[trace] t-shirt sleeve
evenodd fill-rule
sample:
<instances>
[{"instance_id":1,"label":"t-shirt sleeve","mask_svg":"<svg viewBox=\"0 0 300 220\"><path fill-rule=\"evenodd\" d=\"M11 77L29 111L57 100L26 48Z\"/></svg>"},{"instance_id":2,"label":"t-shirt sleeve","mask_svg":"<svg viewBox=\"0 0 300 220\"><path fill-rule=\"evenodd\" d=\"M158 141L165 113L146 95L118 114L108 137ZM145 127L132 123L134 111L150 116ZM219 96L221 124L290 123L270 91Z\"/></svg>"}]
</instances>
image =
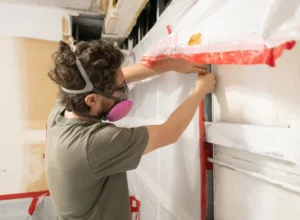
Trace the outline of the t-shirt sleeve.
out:
<instances>
[{"instance_id":1,"label":"t-shirt sleeve","mask_svg":"<svg viewBox=\"0 0 300 220\"><path fill-rule=\"evenodd\" d=\"M88 144L87 148L87 154L90 165L96 176L101 177L110 175L131 170L136 169L139 163L145 149L147 145L149 136L148 131L146 127L127 128L122 128L114 126L108 126L93 133Z\"/></svg>"}]
</instances>

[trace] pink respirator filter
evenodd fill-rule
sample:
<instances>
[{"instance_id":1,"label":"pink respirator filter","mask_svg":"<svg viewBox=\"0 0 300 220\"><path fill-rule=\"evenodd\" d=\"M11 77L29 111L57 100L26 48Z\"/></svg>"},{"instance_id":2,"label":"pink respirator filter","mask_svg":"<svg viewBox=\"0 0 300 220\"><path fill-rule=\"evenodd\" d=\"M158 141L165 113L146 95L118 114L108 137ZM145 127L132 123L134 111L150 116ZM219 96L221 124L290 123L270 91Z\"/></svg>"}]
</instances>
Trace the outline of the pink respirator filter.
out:
<instances>
[{"instance_id":1,"label":"pink respirator filter","mask_svg":"<svg viewBox=\"0 0 300 220\"><path fill-rule=\"evenodd\" d=\"M127 115L131 109L133 104L132 101L128 100L124 100L114 106L109 112L107 116L107 118L108 120L113 122L121 119Z\"/></svg>"}]
</instances>

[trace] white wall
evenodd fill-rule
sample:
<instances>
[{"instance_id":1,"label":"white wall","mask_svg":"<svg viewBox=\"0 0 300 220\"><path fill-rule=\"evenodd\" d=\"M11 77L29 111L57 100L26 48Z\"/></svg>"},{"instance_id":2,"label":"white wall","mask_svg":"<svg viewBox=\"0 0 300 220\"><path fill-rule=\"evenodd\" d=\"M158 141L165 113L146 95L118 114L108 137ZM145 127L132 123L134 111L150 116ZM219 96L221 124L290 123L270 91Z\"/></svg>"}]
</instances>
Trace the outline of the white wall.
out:
<instances>
[{"instance_id":1,"label":"white wall","mask_svg":"<svg viewBox=\"0 0 300 220\"><path fill-rule=\"evenodd\" d=\"M62 9L50 8L18 4L12 4L0 3L0 34L18 36L32 38L47 40L52 41L58 41L62 39L62 18L64 17L69 20L68 14Z\"/></svg>"},{"instance_id":2,"label":"white wall","mask_svg":"<svg viewBox=\"0 0 300 220\"><path fill-rule=\"evenodd\" d=\"M0 146L0 195L3 194L15 192L20 190L21 186L23 156L22 125L21 117L22 119L21 106L20 86L19 66L16 61L18 61L16 57L17 53L17 49L13 39L6 37L1 37L1 43L0 41L1 49L0 56L2 84L0 91L1 106L0 111Z\"/></svg>"},{"instance_id":3,"label":"white wall","mask_svg":"<svg viewBox=\"0 0 300 220\"><path fill-rule=\"evenodd\" d=\"M291 51L285 51L283 57L278 60L276 68L261 65L247 66L215 65L213 71L217 77L217 89L213 97L214 122L226 122L265 126L279 126L286 127L292 122L300 117L299 95L300 63L296 61L300 51L299 44ZM198 127L198 120L196 116L180 141L176 144L144 156L137 171L129 173L130 190L142 202L141 219L200 219L200 193ZM275 185L227 168L215 165L214 170L215 220L250 220L299 219L300 213L298 206L300 199L299 195ZM187 96L193 85L194 78L168 73L164 75L139 85L132 90L131 97L135 106L129 118L122 121L121 125L131 126L147 124L155 124L163 121ZM214 159L253 174L261 174L268 178L294 186L300 186L300 171L294 163L222 146L215 146ZM162 17L146 37L134 50L137 63L144 52L164 36L166 36L166 27L172 18L171 14L163 13ZM171 4L168 10L173 12L174 19L180 20L189 11L189 7L183 5L177 4ZM284 151L292 146L282 145L282 151ZM259 143L259 140L250 139L246 141ZM174 12L181 12L177 18ZM263 150L270 146L260 146Z\"/></svg>"},{"instance_id":4,"label":"white wall","mask_svg":"<svg viewBox=\"0 0 300 220\"><path fill-rule=\"evenodd\" d=\"M19 58L22 48L12 36L41 39L51 41L57 41L62 39L62 17L68 19L68 15L63 10L39 7L0 3L0 42L1 48L0 57L2 85L0 88L1 105L0 112L0 194L7 194L23 192L24 188L24 172L24 141L30 142L39 137L35 135L33 138L27 130L24 137L24 123L22 120L22 109L26 109L26 106L21 106L21 101L27 98L21 92L21 73L25 71L20 68L20 62ZM26 54L25 50L22 54Z\"/></svg>"},{"instance_id":5,"label":"white wall","mask_svg":"<svg viewBox=\"0 0 300 220\"><path fill-rule=\"evenodd\" d=\"M96 2L97 0L51 0L52 1L46 0L1 0L0 1L12 3L17 4L26 4L30 5L43 6L61 8L68 8L82 10L97 11Z\"/></svg>"},{"instance_id":6,"label":"white wall","mask_svg":"<svg viewBox=\"0 0 300 220\"><path fill-rule=\"evenodd\" d=\"M220 65L214 66L213 71L217 77L217 89L213 99L214 109L214 121L219 122L242 123L265 126L286 127L292 122L300 119L300 64L298 60L300 49L299 43L292 51L286 51L283 56L279 59L275 68L271 68L267 66L238 66ZM299 206L300 200L300 195L294 192L291 192L271 184L221 166L214 165L215 199L215 220L265 220L300 219L300 214ZM270 178L299 187L300 185L299 169L294 163L250 153L230 148L219 146L215 146L215 150L214 159L251 172L256 172ZM299 146L295 146L282 145L283 151ZM259 140L248 139L247 142L257 141L259 144ZM262 150L267 148L270 146L261 146Z\"/></svg>"},{"instance_id":7,"label":"white wall","mask_svg":"<svg viewBox=\"0 0 300 220\"><path fill-rule=\"evenodd\" d=\"M182 219L191 220L200 218L200 190L199 147L198 115L197 113L190 125L177 143L172 145L148 154L143 157L137 170L129 173L129 182L131 191L141 202L141 219L146 219L171 220ZM130 98L134 103L134 107L129 117L121 121L118 125L129 126L136 126L154 124L158 124L166 120L171 113L185 100L194 87L196 75L187 76L172 72L168 72L161 76L150 81L139 84L131 91ZM140 53L135 53L138 59L143 55Z\"/></svg>"}]
</instances>

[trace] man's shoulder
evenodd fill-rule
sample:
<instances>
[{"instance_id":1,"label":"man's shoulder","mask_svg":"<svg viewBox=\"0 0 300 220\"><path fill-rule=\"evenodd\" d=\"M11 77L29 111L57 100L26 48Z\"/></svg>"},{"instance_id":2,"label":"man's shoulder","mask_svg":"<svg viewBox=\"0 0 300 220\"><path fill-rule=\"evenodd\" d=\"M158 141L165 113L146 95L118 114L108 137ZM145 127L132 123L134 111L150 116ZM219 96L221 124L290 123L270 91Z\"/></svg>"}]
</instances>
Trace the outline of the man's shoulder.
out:
<instances>
[{"instance_id":1,"label":"man's shoulder","mask_svg":"<svg viewBox=\"0 0 300 220\"><path fill-rule=\"evenodd\" d=\"M97 141L99 141L99 139L102 139L102 141L106 139L110 139L115 135L118 133L119 128L115 125L110 123L102 122L100 123L96 123L86 128L87 130L86 132L91 134L92 140Z\"/></svg>"},{"instance_id":2,"label":"man's shoulder","mask_svg":"<svg viewBox=\"0 0 300 220\"><path fill-rule=\"evenodd\" d=\"M148 131L146 127L145 126L135 127L120 127L114 124L108 123L104 123L102 122L101 124L95 125L90 128L90 132L92 133L90 141L91 147L95 142L97 146L100 142L104 145L108 145L116 143L121 144L126 144L126 140L128 142L132 141L135 142L140 142L137 140L141 139L145 139L145 141L148 141Z\"/></svg>"}]
</instances>

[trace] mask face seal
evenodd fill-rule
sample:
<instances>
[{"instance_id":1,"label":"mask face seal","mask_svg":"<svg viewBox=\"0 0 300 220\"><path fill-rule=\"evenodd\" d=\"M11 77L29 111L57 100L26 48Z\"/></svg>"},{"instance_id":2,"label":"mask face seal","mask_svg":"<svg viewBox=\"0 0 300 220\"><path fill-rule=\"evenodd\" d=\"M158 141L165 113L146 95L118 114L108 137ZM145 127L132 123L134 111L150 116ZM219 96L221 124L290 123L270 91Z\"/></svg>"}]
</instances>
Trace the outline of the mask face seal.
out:
<instances>
[{"instance_id":1,"label":"mask face seal","mask_svg":"<svg viewBox=\"0 0 300 220\"><path fill-rule=\"evenodd\" d=\"M132 101L128 100L127 97L129 90L125 82L122 87L115 89L120 92L120 98L109 95L95 88L94 87L84 69L78 57L76 59L76 65L82 76L85 81L86 85L84 89L78 90L73 90L67 89L62 87L62 90L67 93L74 94L80 94L88 92L94 92L106 98L114 100L115 102L114 106L111 108L109 112L104 115L100 116L102 120L108 120L112 122L119 120L125 117L130 111L132 107ZM94 118L98 118L99 119L100 118L96 116L82 115L84 117Z\"/></svg>"}]
</instances>

